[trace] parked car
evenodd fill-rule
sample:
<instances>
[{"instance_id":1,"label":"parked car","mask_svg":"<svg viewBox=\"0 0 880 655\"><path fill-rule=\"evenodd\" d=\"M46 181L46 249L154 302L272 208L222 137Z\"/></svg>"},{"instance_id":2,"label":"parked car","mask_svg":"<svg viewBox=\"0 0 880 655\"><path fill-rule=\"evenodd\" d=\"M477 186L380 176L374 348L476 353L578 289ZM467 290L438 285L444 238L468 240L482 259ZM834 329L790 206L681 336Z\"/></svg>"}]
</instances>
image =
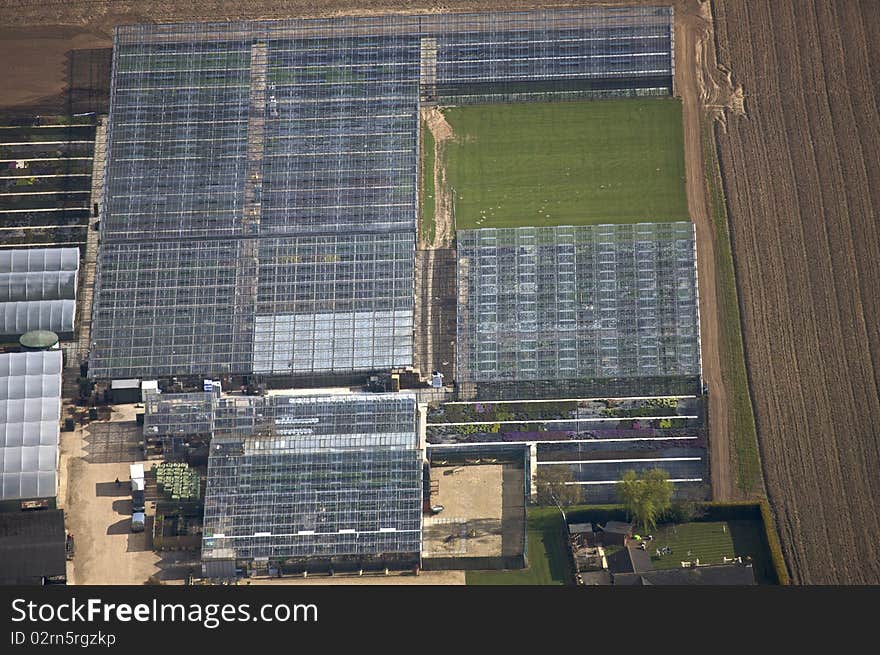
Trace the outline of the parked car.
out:
<instances>
[{"instance_id":1,"label":"parked car","mask_svg":"<svg viewBox=\"0 0 880 655\"><path fill-rule=\"evenodd\" d=\"M145 512L145 495L143 490L132 491L132 512Z\"/></svg>"},{"instance_id":2,"label":"parked car","mask_svg":"<svg viewBox=\"0 0 880 655\"><path fill-rule=\"evenodd\" d=\"M134 512L132 516L131 527L131 531L135 533L139 532L143 532L145 528L145 516L144 512Z\"/></svg>"}]
</instances>

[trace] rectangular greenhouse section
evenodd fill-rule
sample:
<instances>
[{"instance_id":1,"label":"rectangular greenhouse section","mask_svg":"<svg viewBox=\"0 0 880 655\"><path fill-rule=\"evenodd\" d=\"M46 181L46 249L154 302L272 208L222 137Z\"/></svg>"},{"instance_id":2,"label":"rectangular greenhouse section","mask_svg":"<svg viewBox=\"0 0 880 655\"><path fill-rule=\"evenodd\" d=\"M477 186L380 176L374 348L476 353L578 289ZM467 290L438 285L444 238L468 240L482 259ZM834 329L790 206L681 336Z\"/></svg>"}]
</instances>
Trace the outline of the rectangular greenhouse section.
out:
<instances>
[{"instance_id":1,"label":"rectangular greenhouse section","mask_svg":"<svg viewBox=\"0 0 880 655\"><path fill-rule=\"evenodd\" d=\"M418 38L408 34L337 38L310 29L307 22L277 22L119 27L116 37L106 185L90 373L94 378L183 375L348 373L412 364L413 263L415 246L418 107Z\"/></svg>"},{"instance_id":2,"label":"rectangular greenhouse section","mask_svg":"<svg viewBox=\"0 0 880 655\"><path fill-rule=\"evenodd\" d=\"M618 390L643 379L699 377L701 371L694 225L688 222L464 230L458 232L458 271L457 382L521 385L522 394L544 381L619 380Z\"/></svg>"},{"instance_id":3,"label":"rectangular greenhouse section","mask_svg":"<svg viewBox=\"0 0 880 655\"><path fill-rule=\"evenodd\" d=\"M369 562L417 563L421 544L422 456L417 437L415 396L408 394L349 394L340 396L277 396L227 399L234 402L218 407L214 437L210 449L202 557L203 561L273 559L295 567L317 562L324 566L369 566ZM234 418L252 418L236 423Z\"/></svg>"},{"instance_id":4,"label":"rectangular greenhouse section","mask_svg":"<svg viewBox=\"0 0 880 655\"><path fill-rule=\"evenodd\" d=\"M122 26L116 30L107 159L89 374L96 379L184 375L353 373L413 365L414 264L418 202L419 110L422 102L476 102L560 98L671 94L673 73L671 8L596 8L487 14L449 14L247 22Z\"/></svg>"},{"instance_id":5,"label":"rectangular greenhouse section","mask_svg":"<svg viewBox=\"0 0 880 655\"><path fill-rule=\"evenodd\" d=\"M424 90L426 99L436 99L445 104L457 104L561 99L671 95L673 80L673 16L671 7L587 7L578 9L433 17L438 22L431 32L435 39L423 39L423 60L436 66L436 86Z\"/></svg>"},{"instance_id":6,"label":"rectangular greenhouse section","mask_svg":"<svg viewBox=\"0 0 880 655\"><path fill-rule=\"evenodd\" d=\"M50 351L0 354L0 501L55 498L57 491L57 479L61 410L61 384L62 354L60 350Z\"/></svg>"},{"instance_id":7,"label":"rectangular greenhouse section","mask_svg":"<svg viewBox=\"0 0 880 655\"><path fill-rule=\"evenodd\" d=\"M199 393L149 393L144 400L145 409L143 430L145 435L163 437L161 436L211 434L214 426L214 407L219 399L211 392Z\"/></svg>"},{"instance_id":8,"label":"rectangular greenhouse section","mask_svg":"<svg viewBox=\"0 0 880 655\"><path fill-rule=\"evenodd\" d=\"M31 249L11 249L0 252L0 336L7 338L18 337L30 331L43 330L52 331L59 335L70 336L74 331L79 263L79 250L75 248L35 248Z\"/></svg>"}]
</instances>

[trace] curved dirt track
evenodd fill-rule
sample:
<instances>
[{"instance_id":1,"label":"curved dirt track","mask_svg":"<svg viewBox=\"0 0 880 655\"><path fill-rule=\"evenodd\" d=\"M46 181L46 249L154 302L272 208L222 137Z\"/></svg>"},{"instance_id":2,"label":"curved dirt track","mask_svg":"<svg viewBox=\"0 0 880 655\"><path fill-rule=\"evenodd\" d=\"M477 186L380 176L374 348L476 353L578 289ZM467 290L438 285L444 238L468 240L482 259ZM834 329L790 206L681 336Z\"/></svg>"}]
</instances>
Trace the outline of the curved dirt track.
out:
<instances>
[{"instance_id":1,"label":"curved dirt track","mask_svg":"<svg viewBox=\"0 0 880 655\"><path fill-rule=\"evenodd\" d=\"M728 64L744 87L748 119L729 117L726 131L717 128L743 309L744 336L766 482L793 580L799 583L880 583L880 514L875 507L880 491L880 402L877 383L880 366L880 243L877 214L880 204L880 97L880 14L875 1L791 0L714 0L720 60Z\"/></svg>"}]
</instances>

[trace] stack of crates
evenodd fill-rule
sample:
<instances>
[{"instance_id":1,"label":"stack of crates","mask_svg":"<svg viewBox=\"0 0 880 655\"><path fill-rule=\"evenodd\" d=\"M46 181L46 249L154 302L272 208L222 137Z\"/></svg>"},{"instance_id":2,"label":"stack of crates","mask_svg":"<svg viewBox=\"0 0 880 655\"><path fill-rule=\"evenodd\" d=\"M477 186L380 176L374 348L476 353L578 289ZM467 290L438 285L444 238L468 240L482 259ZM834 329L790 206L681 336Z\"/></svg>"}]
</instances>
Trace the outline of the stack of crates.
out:
<instances>
[{"instance_id":1,"label":"stack of crates","mask_svg":"<svg viewBox=\"0 0 880 655\"><path fill-rule=\"evenodd\" d=\"M173 500L199 500L201 492L200 479L198 472L192 469L186 463L164 463L154 467L156 476L158 490Z\"/></svg>"}]
</instances>

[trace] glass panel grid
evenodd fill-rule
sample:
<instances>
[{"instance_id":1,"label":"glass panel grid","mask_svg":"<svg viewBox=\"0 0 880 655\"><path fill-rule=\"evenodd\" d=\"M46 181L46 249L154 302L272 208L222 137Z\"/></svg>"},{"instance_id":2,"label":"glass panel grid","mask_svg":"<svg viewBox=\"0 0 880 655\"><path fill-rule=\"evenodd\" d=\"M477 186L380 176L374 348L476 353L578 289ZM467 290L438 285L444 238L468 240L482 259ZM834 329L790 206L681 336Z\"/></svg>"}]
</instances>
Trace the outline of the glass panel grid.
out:
<instances>
[{"instance_id":1,"label":"glass panel grid","mask_svg":"<svg viewBox=\"0 0 880 655\"><path fill-rule=\"evenodd\" d=\"M354 372L412 365L413 261L416 235L419 104L426 101L476 102L614 95L671 94L673 70L671 8L598 8L483 14L452 14L219 23L121 26L115 40L106 174L89 374L93 378L145 377L194 374Z\"/></svg>"},{"instance_id":2,"label":"glass panel grid","mask_svg":"<svg viewBox=\"0 0 880 655\"><path fill-rule=\"evenodd\" d=\"M422 457L415 430L415 398L409 394L355 395L335 396L301 396L233 397L220 399L216 408L215 433L211 446L205 507L203 560L374 555L385 553L419 553L421 542Z\"/></svg>"},{"instance_id":3,"label":"glass panel grid","mask_svg":"<svg viewBox=\"0 0 880 655\"><path fill-rule=\"evenodd\" d=\"M462 230L458 232L458 274L457 381L462 382L495 382L613 378L651 378L700 375L700 356L694 226L690 222L669 223L567 227Z\"/></svg>"}]
</instances>

